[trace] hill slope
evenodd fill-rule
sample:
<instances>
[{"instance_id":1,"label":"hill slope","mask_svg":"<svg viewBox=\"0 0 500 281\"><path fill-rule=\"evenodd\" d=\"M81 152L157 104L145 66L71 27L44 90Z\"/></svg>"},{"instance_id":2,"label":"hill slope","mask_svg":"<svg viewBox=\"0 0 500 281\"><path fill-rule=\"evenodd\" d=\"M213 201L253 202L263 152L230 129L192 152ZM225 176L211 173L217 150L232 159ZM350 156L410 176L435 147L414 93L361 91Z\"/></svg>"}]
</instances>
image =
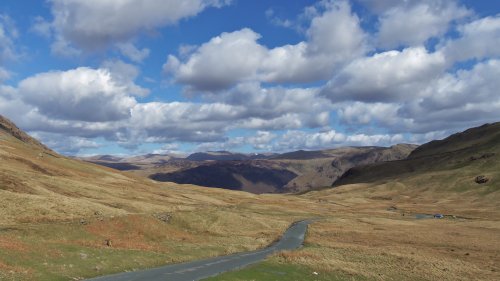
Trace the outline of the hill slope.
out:
<instances>
[{"instance_id":1,"label":"hill slope","mask_svg":"<svg viewBox=\"0 0 500 281\"><path fill-rule=\"evenodd\" d=\"M12 122L8 119L0 115L0 135L7 136L11 136L26 144L27 145L35 147L40 149L45 152L54 153L54 152L44 145L21 130Z\"/></svg>"},{"instance_id":2,"label":"hill slope","mask_svg":"<svg viewBox=\"0 0 500 281\"><path fill-rule=\"evenodd\" d=\"M416 147L415 145L402 144L391 147L347 147L318 151L299 151L281 154L269 159L232 161L222 160L205 163L196 163L194 167L182 168L178 170L168 170L172 166L167 163L163 166L166 171L161 171L161 166L149 170L154 171L149 177L158 181L195 184L200 186L215 187L237 190L242 190L254 193L278 193L301 192L320 187L329 186L346 171L353 166L384 161L403 159Z\"/></svg>"},{"instance_id":3,"label":"hill slope","mask_svg":"<svg viewBox=\"0 0 500 281\"><path fill-rule=\"evenodd\" d=\"M293 172L268 165L264 167L255 165L251 162L239 161L227 162L229 161L222 161L198 166L190 169L172 173L160 173L149 176L150 178L159 181L163 181L197 185L211 187L216 187L228 189L248 191L254 193L277 193L282 192L281 188L298 175Z\"/></svg>"},{"instance_id":4,"label":"hill slope","mask_svg":"<svg viewBox=\"0 0 500 281\"><path fill-rule=\"evenodd\" d=\"M292 221L312 215L300 206L308 206L305 199L270 196L256 196L249 193L157 182L90 163L58 155L27 135L3 117L0 136L0 280L78 280L99 275L227 254L261 248L275 240Z\"/></svg>"},{"instance_id":5,"label":"hill slope","mask_svg":"<svg viewBox=\"0 0 500 281\"><path fill-rule=\"evenodd\" d=\"M298 195L254 195L249 193L156 182L48 152L33 139L19 138L3 127L0 132L0 280L76 280L123 271L128 271L260 248L272 243L293 220L320 216L324 219L310 225L304 247L298 251L281 253L270 258L273 267L249 268L255 273L268 275L264 278L247 275L241 278L227 278L223 280L249 279L312 280L341 280L345 279L368 280L381 278L391 280L498 280L499 254L499 198L489 193L487 199L478 192L470 196L444 196L440 193L419 190L417 194L405 192L401 182L395 185L370 186L366 184L352 185ZM408 214L437 212L475 218L470 220L448 218L441 220L415 220ZM422 185L430 187L441 178L426 177ZM273 162L277 167L300 160L279 159ZM388 211L389 206L397 206L396 211ZM405 180L406 185L416 183ZM397 212L407 212L404 217Z\"/></svg>"},{"instance_id":6,"label":"hill slope","mask_svg":"<svg viewBox=\"0 0 500 281\"><path fill-rule=\"evenodd\" d=\"M175 210L190 209L198 205L226 205L223 198L232 197L242 199L254 198L249 194L218 190L210 190L196 186L159 183L151 180L75 159L62 156L51 150L22 131L6 118L0 116L0 206L0 225L8 223L69 220L96 216L117 216L135 213L144 213L165 212Z\"/></svg>"},{"instance_id":7,"label":"hill slope","mask_svg":"<svg viewBox=\"0 0 500 281\"><path fill-rule=\"evenodd\" d=\"M411 182L417 184L419 182L423 183L432 181L433 187L437 190L449 190L466 191L480 188L486 192L485 188L491 191L499 189L500 169L500 122L469 129L463 132L455 134L442 140L432 141L417 148L404 160L373 164L355 167L346 172L340 179L335 182L334 186L358 183ZM475 182L476 176L485 176L490 180L482 185Z\"/></svg>"}]
</instances>

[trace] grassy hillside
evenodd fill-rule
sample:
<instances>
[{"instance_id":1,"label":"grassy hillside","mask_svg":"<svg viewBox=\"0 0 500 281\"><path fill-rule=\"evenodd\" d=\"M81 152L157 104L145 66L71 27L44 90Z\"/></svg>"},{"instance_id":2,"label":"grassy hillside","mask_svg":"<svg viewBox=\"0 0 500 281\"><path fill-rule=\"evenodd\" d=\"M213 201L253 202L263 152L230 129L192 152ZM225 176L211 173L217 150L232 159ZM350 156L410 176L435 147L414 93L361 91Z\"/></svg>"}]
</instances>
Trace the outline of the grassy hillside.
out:
<instances>
[{"instance_id":1,"label":"grassy hillside","mask_svg":"<svg viewBox=\"0 0 500 281\"><path fill-rule=\"evenodd\" d=\"M302 208L305 204L303 199L271 196L256 196L248 193L202 188L196 186L159 183L148 179L124 174L115 170L65 157L48 149L24 133L18 138L17 128L1 126L0 134L0 280L67 280L188 260L259 248L271 244L293 220L311 216L311 211Z\"/></svg>"},{"instance_id":2,"label":"grassy hillside","mask_svg":"<svg viewBox=\"0 0 500 281\"><path fill-rule=\"evenodd\" d=\"M374 183L401 184L433 191L449 191L466 192L471 191L488 194L499 190L500 168L500 123L494 123L471 129L451 136L442 140L430 142L419 147L404 160L361 166L350 169L342 178L335 182L335 186L358 183ZM475 182L476 176L485 176L490 180L486 183L480 184Z\"/></svg>"},{"instance_id":3,"label":"grassy hillside","mask_svg":"<svg viewBox=\"0 0 500 281\"><path fill-rule=\"evenodd\" d=\"M209 279L214 281L245 280L445 280L499 280L500 248L500 211L499 152L499 123L468 130L440 141L431 142L414 151L408 160L387 162L355 168L339 182L339 186L306 193L300 196L329 210L325 218L310 227L304 248L297 251L278 253L264 263L239 271L225 274ZM474 180L477 175L485 175L490 179L487 183L477 184ZM444 219L433 219L433 214L444 214Z\"/></svg>"},{"instance_id":4,"label":"grassy hillside","mask_svg":"<svg viewBox=\"0 0 500 281\"><path fill-rule=\"evenodd\" d=\"M297 251L277 253L267 260L250 268L218 276L217 280L498 280L500 259L500 210L498 192L486 191L497 183L493 177L492 186L483 185L467 193L454 188L436 189L442 182L442 177L428 176L411 180L355 184L297 195L256 195L242 192L157 182L58 155L28 136L16 137L12 130L1 127L0 133L0 280L75 280L127 270L133 270L264 247L276 239L292 221L308 217L322 217L309 228L305 246ZM415 218L417 214L443 213L448 216L441 220Z\"/></svg>"}]
</instances>

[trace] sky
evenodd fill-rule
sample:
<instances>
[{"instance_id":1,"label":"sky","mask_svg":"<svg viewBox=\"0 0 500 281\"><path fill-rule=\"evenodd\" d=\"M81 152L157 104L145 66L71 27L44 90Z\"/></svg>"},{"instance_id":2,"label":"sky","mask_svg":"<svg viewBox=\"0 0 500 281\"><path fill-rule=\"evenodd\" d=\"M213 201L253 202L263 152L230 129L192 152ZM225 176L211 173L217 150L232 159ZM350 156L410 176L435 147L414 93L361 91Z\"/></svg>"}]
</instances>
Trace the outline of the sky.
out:
<instances>
[{"instance_id":1,"label":"sky","mask_svg":"<svg viewBox=\"0 0 500 281\"><path fill-rule=\"evenodd\" d=\"M424 143L472 127L500 120L500 0L324 0L320 1L278 0L261 1L249 0L13 0L0 2L0 113L58 152L69 155L175 153L222 150L245 152L283 152L301 149L310 150L350 146L388 146L400 143Z\"/></svg>"}]
</instances>

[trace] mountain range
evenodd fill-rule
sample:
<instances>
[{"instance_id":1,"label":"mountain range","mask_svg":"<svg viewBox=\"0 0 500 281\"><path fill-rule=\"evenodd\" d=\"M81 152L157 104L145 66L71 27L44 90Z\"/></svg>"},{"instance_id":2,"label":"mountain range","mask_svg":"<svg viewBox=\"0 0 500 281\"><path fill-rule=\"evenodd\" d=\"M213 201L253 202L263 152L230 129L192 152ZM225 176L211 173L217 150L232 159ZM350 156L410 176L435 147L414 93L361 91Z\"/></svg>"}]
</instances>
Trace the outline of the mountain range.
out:
<instances>
[{"instance_id":1,"label":"mountain range","mask_svg":"<svg viewBox=\"0 0 500 281\"><path fill-rule=\"evenodd\" d=\"M358 165L403 159L418 146L409 144L401 144L390 147L345 147L333 149L314 151L306 151L302 150L279 154L277 153L251 154L235 153L226 151L202 152L195 153L183 158L166 155L150 154L125 158L106 155L89 157L80 159L101 165L148 177L157 181L173 182L181 184L193 184L201 186L222 188L234 190L242 190L253 193L296 193L331 185L336 180L346 171L350 168Z\"/></svg>"}]
</instances>

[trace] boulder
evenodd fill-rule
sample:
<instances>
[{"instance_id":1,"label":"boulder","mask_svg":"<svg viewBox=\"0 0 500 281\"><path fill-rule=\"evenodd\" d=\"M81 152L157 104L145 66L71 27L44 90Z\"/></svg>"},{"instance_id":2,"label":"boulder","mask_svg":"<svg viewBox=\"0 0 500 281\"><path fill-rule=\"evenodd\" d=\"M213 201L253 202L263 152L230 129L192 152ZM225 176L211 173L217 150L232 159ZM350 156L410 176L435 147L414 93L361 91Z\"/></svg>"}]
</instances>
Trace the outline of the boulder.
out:
<instances>
[{"instance_id":1,"label":"boulder","mask_svg":"<svg viewBox=\"0 0 500 281\"><path fill-rule=\"evenodd\" d=\"M475 179L475 182L479 184L483 184L488 182L489 180L490 179L483 175L479 175L481 176L477 176Z\"/></svg>"}]
</instances>

